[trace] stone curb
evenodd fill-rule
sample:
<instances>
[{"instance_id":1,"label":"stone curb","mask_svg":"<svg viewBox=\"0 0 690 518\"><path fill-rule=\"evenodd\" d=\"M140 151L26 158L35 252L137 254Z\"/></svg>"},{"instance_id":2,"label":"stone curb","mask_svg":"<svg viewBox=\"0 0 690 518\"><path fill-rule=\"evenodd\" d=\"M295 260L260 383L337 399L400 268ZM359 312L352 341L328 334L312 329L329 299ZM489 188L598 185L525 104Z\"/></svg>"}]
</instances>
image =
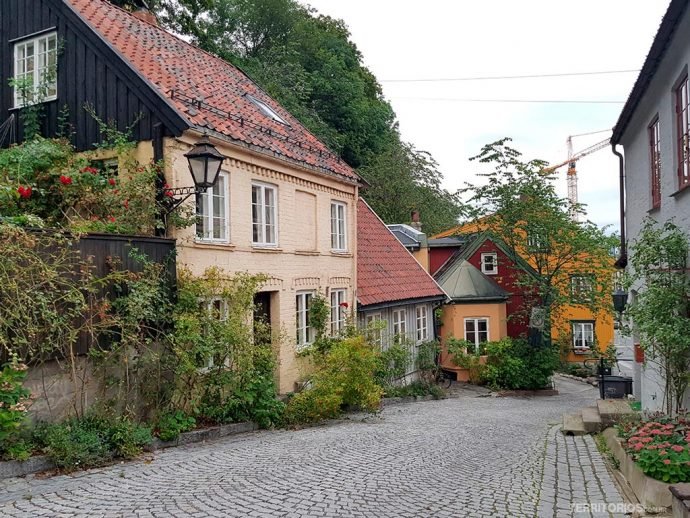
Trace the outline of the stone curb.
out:
<instances>
[{"instance_id":1,"label":"stone curb","mask_svg":"<svg viewBox=\"0 0 690 518\"><path fill-rule=\"evenodd\" d=\"M435 400L446 399L446 397L437 398L432 395L428 395L424 396L413 396L399 397L383 398L381 402L381 407L385 407L418 402L428 401Z\"/></svg>"},{"instance_id":2,"label":"stone curb","mask_svg":"<svg viewBox=\"0 0 690 518\"><path fill-rule=\"evenodd\" d=\"M234 423L181 433L177 439L172 441L162 441L158 438L154 438L151 444L144 447L144 451L150 452L158 450L217 439L227 436L255 431L259 428L255 423L249 422ZM27 475L55 469L55 465L45 454L31 457L25 461L0 461L0 480L7 478L22 477Z\"/></svg>"}]
</instances>

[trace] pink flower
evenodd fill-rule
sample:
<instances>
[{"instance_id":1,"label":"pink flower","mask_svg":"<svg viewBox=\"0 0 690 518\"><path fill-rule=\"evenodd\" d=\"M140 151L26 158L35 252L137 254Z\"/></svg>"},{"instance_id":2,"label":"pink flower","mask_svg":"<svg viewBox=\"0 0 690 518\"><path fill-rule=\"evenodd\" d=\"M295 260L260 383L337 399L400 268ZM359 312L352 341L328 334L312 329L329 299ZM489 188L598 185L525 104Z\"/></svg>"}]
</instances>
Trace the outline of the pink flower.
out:
<instances>
[{"instance_id":1,"label":"pink flower","mask_svg":"<svg viewBox=\"0 0 690 518\"><path fill-rule=\"evenodd\" d=\"M98 170L96 168L90 167L85 167L80 171L83 173L90 173L94 175L98 174Z\"/></svg>"},{"instance_id":2,"label":"pink flower","mask_svg":"<svg viewBox=\"0 0 690 518\"><path fill-rule=\"evenodd\" d=\"M671 462L672 461L668 459L664 459L663 462L665 465L669 465Z\"/></svg>"},{"instance_id":3,"label":"pink flower","mask_svg":"<svg viewBox=\"0 0 690 518\"><path fill-rule=\"evenodd\" d=\"M110 178L108 181L108 182L111 186L115 186L116 184L116 180L114 178Z\"/></svg>"},{"instance_id":4,"label":"pink flower","mask_svg":"<svg viewBox=\"0 0 690 518\"><path fill-rule=\"evenodd\" d=\"M671 449L676 452L681 452L684 450L683 446L678 445L675 445L671 446Z\"/></svg>"},{"instance_id":5,"label":"pink flower","mask_svg":"<svg viewBox=\"0 0 690 518\"><path fill-rule=\"evenodd\" d=\"M109 222L114 223L116 222L116 218L112 216L109 216L108 219Z\"/></svg>"},{"instance_id":6,"label":"pink flower","mask_svg":"<svg viewBox=\"0 0 690 518\"><path fill-rule=\"evenodd\" d=\"M660 455L664 456L668 454L669 453L665 450L660 450L659 453Z\"/></svg>"},{"instance_id":7,"label":"pink flower","mask_svg":"<svg viewBox=\"0 0 690 518\"><path fill-rule=\"evenodd\" d=\"M635 451L639 451L644 448L644 445L642 443L638 443L633 446L633 447Z\"/></svg>"},{"instance_id":8,"label":"pink flower","mask_svg":"<svg viewBox=\"0 0 690 518\"><path fill-rule=\"evenodd\" d=\"M72 184L73 181L71 177L63 175L61 175L59 181L64 185L68 185Z\"/></svg>"}]
</instances>

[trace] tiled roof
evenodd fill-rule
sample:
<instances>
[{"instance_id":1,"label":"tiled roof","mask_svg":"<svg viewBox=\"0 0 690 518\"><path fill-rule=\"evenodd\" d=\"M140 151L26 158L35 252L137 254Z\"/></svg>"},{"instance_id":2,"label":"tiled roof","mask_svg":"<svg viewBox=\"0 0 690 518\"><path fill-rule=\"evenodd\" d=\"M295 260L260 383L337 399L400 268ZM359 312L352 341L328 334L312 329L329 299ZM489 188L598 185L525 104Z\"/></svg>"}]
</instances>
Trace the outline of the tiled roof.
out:
<instances>
[{"instance_id":1,"label":"tiled roof","mask_svg":"<svg viewBox=\"0 0 690 518\"><path fill-rule=\"evenodd\" d=\"M195 128L209 130L261 152L354 180L358 179L357 174L343 161L300 124L293 116L272 99L239 69L217 57L208 53L104 0L63 0L111 46L175 108ZM265 113L248 95L264 103L288 124L282 124Z\"/></svg>"},{"instance_id":2,"label":"tiled roof","mask_svg":"<svg viewBox=\"0 0 690 518\"><path fill-rule=\"evenodd\" d=\"M361 197L358 203L357 239L358 243L357 266L357 299L362 306L413 299L418 299L434 297L443 298L445 294L432 278L391 232Z\"/></svg>"}]
</instances>

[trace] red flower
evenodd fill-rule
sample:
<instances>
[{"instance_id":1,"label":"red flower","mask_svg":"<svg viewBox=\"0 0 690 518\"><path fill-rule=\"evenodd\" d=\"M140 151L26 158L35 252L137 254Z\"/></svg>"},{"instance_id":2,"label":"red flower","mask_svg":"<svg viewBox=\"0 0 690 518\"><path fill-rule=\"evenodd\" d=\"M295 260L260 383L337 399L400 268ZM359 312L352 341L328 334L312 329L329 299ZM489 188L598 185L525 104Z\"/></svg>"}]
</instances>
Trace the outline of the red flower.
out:
<instances>
[{"instance_id":1,"label":"red flower","mask_svg":"<svg viewBox=\"0 0 690 518\"><path fill-rule=\"evenodd\" d=\"M165 196L169 197L173 197L174 195L173 191L169 190L167 190L164 192Z\"/></svg>"},{"instance_id":2,"label":"red flower","mask_svg":"<svg viewBox=\"0 0 690 518\"><path fill-rule=\"evenodd\" d=\"M661 450L660 449L659 454L663 456L667 455L668 452L665 450Z\"/></svg>"},{"instance_id":3,"label":"red flower","mask_svg":"<svg viewBox=\"0 0 690 518\"><path fill-rule=\"evenodd\" d=\"M68 185L72 184L73 181L71 177L63 175L61 175L59 181L64 185Z\"/></svg>"},{"instance_id":4,"label":"red flower","mask_svg":"<svg viewBox=\"0 0 690 518\"><path fill-rule=\"evenodd\" d=\"M98 170L96 168L90 167L85 167L80 171L83 173L90 173L94 175L98 174Z\"/></svg>"},{"instance_id":5,"label":"red flower","mask_svg":"<svg viewBox=\"0 0 690 518\"><path fill-rule=\"evenodd\" d=\"M114 223L116 222L116 218L112 216L109 216L108 219L109 222Z\"/></svg>"},{"instance_id":6,"label":"red flower","mask_svg":"<svg viewBox=\"0 0 690 518\"><path fill-rule=\"evenodd\" d=\"M32 188L29 186L25 187L23 186L19 186L17 190L21 198L30 198L32 193Z\"/></svg>"},{"instance_id":7,"label":"red flower","mask_svg":"<svg viewBox=\"0 0 690 518\"><path fill-rule=\"evenodd\" d=\"M129 206L129 202L128 200L124 200L123 205L127 210Z\"/></svg>"},{"instance_id":8,"label":"red flower","mask_svg":"<svg viewBox=\"0 0 690 518\"><path fill-rule=\"evenodd\" d=\"M663 462L666 466L667 465L671 464L671 460L668 459L664 459Z\"/></svg>"},{"instance_id":9,"label":"red flower","mask_svg":"<svg viewBox=\"0 0 690 518\"><path fill-rule=\"evenodd\" d=\"M347 302L341 302L339 305L339 306L347 309L349 307L349 303Z\"/></svg>"},{"instance_id":10,"label":"red flower","mask_svg":"<svg viewBox=\"0 0 690 518\"><path fill-rule=\"evenodd\" d=\"M114 178L110 178L108 181L108 182L111 186L115 186L116 184L116 180Z\"/></svg>"}]
</instances>

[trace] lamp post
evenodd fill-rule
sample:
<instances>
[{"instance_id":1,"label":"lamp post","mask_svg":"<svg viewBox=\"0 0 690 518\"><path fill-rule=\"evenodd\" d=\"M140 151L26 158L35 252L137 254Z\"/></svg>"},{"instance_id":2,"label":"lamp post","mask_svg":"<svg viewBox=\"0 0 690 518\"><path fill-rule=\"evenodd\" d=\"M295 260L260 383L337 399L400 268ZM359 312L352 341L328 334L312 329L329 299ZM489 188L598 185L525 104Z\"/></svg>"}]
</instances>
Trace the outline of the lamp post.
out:
<instances>
[{"instance_id":1,"label":"lamp post","mask_svg":"<svg viewBox=\"0 0 690 518\"><path fill-rule=\"evenodd\" d=\"M184 155L187 159L189 167L194 183L193 187L165 188L165 195L169 200L166 209L166 215L171 213L192 195L204 193L215 185L217 181L223 161L226 157L220 153L210 141L207 134L205 133L189 152Z\"/></svg>"}]
</instances>

